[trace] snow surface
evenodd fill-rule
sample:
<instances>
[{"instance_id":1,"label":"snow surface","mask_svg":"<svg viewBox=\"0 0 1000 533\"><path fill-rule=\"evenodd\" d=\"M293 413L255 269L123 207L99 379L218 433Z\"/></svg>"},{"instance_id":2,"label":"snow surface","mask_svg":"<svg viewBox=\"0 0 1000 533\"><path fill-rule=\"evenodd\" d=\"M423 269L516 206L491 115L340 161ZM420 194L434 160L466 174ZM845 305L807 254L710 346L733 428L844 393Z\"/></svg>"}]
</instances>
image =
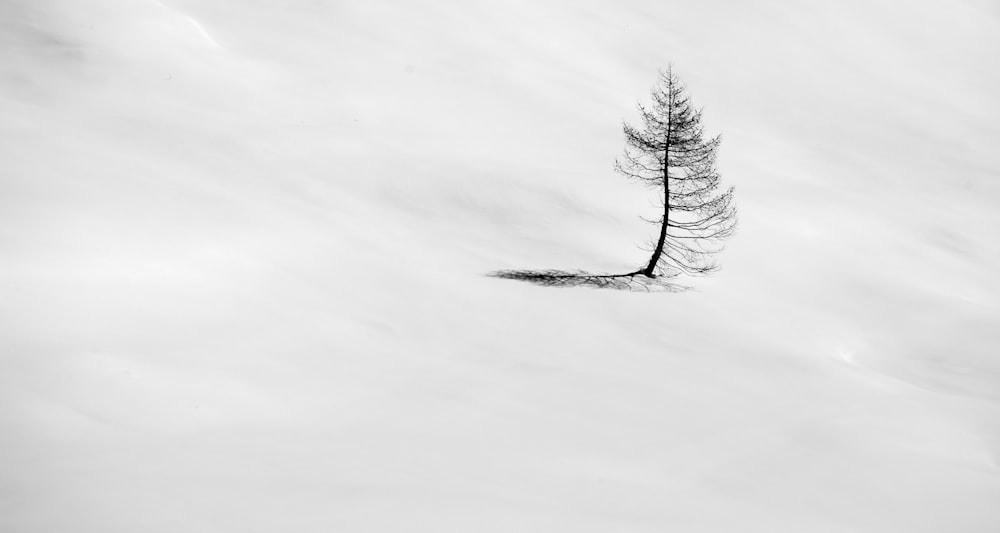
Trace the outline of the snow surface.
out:
<instances>
[{"instance_id":1,"label":"snow surface","mask_svg":"<svg viewBox=\"0 0 1000 533\"><path fill-rule=\"evenodd\" d=\"M1000 181L1000 10L989 1L844 2L474 1L5 0L0 9L0 532L492 532L1000 532ZM486 276L499 268L550 268L625 271L643 263L651 198L610 171L623 145L620 127L669 60L688 84L710 131L724 133L719 170L736 189L742 224L715 277L685 280L687 292L646 294L582 288L546 288Z\"/></svg>"}]
</instances>

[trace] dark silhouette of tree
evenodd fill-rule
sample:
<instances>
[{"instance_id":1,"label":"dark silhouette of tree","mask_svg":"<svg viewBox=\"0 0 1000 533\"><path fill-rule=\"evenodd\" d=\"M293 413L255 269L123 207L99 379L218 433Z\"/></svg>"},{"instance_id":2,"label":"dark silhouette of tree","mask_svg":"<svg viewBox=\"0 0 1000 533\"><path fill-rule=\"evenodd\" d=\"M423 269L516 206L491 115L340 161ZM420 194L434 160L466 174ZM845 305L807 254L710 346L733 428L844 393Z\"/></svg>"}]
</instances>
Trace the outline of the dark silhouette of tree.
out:
<instances>
[{"instance_id":1,"label":"dark silhouette of tree","mask_svg":"<svg viewBox=\"0 0 1000 533\"><path fill-rule=\"evenodd\" d=\"M652 107L640 105L641 129L624 123L626 147L624 156L616 162L616 170L627 177L657 190L662 213L658 220L648 221L659 226L659 233L647 265L633 273L653 277L663 275L674 276L680 273L703 274L717 269L713 254L721 250L723 241L734 233L737 220L732 187L719 193L720 176L715 167L720 137L705 139L701 122L702 110L694 108L683 84L673 72L671 66L661 72L657 84L652 91Z\"/></svg>"},{"instance_id":2,"label":"dark silhouette of tree","mask_svg":"<svg viewBox=\"0 0 1000 533\"><path fill-rule=\"evenodd\" d=\"M687 286L665 282L660 279L646 277L637 272L622 274L592 273L584 271L569 271L549 269L550 270L503 270L492 272L488 275L498 278L524 281L544 286L555 287L589 286L589 287L630 291L661 292L680 292L688 290Z\"/></svg>"},{"instance_id":3,"label":"dark silhouette of tree","mask_svg":"<svg viewBox=\"0 0 1000 533\"><path fill-rule=\"evenodd\" d=\"M660 73L657 85L652 89L652 107L640 105L641 129L624 124L626 142L625 155L616 162L616 171L657 191L662 213L658 220L647 220L659 226L659 235L652 247L649 261L638 270L621 274L591 273L583 271L545 270L507 270L490 273L494 277L520 280L546 286L587 286L625 290L678 291L687 287L662 282L662 278L672 277L681 273L704 274L718 269L713 256L722 249L724 240L734 233L737 221L732 188L719 193L720 177L715 166L720 137L705 139L701 122L701 110L694 108L681 81L669 67Z\"/></svg>"}]
</instances>

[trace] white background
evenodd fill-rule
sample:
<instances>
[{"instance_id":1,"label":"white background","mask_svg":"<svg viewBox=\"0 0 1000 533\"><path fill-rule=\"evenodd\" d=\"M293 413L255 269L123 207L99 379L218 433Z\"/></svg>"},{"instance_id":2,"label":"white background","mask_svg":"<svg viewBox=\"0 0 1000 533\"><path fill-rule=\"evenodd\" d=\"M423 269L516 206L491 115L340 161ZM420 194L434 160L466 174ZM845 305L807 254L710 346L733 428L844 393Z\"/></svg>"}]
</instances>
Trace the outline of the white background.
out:
<instances>
[{"instance_id":1,"label":"white background","mask_svg":"<svg viewBox=\"0 0 1000 533\"><path fill-rule=\"evenodd\" d=\"M989 1L840 2L498 1L2 0L0 9L0 530L14 532L591 532L1000 532L1000 239L1000 128L1000 7ZM683 280L688 292L646 294L582 288L546 288L485 276L502 268L555 268L623 272L645 263L641 245L657 231L637 218L656 215L649 193L611 172L624 143L621 130L668 61L687 84L710 132L724 134L718 167L735 191L742 221L715 277Z\"/></svg>"}]
</instances>

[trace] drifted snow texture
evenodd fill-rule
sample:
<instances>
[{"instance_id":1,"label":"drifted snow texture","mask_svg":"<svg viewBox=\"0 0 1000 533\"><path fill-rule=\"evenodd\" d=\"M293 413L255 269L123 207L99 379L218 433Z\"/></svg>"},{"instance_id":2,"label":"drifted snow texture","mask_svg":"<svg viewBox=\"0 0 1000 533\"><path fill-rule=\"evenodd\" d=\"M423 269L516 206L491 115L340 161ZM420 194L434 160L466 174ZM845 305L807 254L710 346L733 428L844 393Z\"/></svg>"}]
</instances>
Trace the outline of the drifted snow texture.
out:
<instances>
[{"instance_id":1,"label":"drifted snow texture","mask_svg":"<svg viewBox=\"0 0 1000 533\"><path fill-rule=\"evenodd\" d=\"M1000 532L1000 213L1000 60L1000 11L991 2L851 2L817 6L786 2L540 1L382 1L6 0L0 11L0 530L26 532L555 532ZM682 280L691 290L651 293L534 285L487 276L497 270L546 269L628 272L644 264L656 197L611 172L623 144L620 127L669 61L686 81L711 133L724 133L718 168L736 189L742 224L715 277Z\"/></svg>"}]
</instances>

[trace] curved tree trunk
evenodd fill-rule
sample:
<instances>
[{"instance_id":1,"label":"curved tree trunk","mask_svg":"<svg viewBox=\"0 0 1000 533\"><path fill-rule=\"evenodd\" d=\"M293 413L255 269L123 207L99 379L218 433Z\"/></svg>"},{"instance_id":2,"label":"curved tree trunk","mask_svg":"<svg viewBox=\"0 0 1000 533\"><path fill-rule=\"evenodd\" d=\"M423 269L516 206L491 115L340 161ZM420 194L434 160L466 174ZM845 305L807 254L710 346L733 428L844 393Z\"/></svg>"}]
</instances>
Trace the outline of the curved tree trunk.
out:
<instances>
[{"instance_id":1,"label":"curved tree trunk","mask_svg":"<svg viewBox=\"0 0 1000 533\"><path fill-rule=\"evenodd\" d=\"M653 253L647 266L641 273L648 277L655 277L655 270L663 251L668 224L670 207L669 196L669 173L670 161L669 157L670 143L670 136L672 124L672 115L674 95L673 84L671 83L668 87L668 101L669 99L668 111L667 130L665 136L665 141L663 171L662 180L663 180L664 196L663 203L664 209L658 241Z\"/></svg>"},{"instance_id":2,"label":"curved tree trunk","mask_svg":"<svg viewBox=\"0 0 1000 533\"><path fill-rule=\"evenodd\" d=\"M624 160L616 160L616 170L628 178L639 182L662 195L662 213L659 222L659 233L647 262L628 276L642 275L650 278L688 274L707 274L719 268L711 256L722 250L722 241L733 234L737 222L732 187L721 193L716 192L721 178L715 168L716 150L720 141L719 137L705 139L701 123L701 110L694 107L687 95L685 86L668 67L660 76L652 92L652 105L648 107L640 103L638 107L642 122L640 127L623 124L626 143Z\"/></svg>"}]
</instances>

